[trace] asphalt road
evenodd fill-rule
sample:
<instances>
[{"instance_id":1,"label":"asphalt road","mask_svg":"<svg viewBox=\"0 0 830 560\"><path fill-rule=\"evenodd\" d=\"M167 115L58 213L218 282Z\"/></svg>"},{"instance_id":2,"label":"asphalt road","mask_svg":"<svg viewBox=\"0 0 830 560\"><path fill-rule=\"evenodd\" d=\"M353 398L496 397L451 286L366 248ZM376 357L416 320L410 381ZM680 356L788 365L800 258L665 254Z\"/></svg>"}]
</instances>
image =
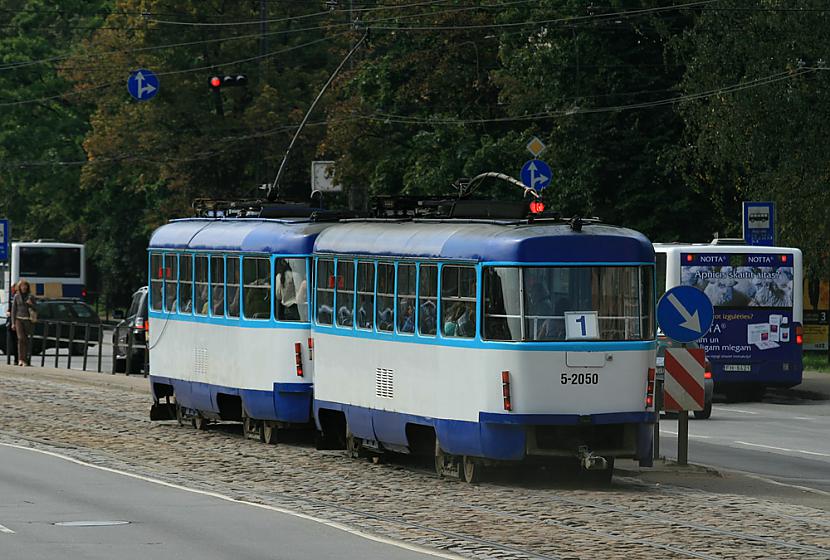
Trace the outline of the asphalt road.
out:
<instances>
[{"instance_id":1,"label":"asphalt road","mask_svg":"<svg viewBox=\"0 0 830 560\"><path fill-rule=\"evenodd\" d=\"M314 559L336 558L340 560L361 559L421 560L436 557L387 542L368 539L357 534L308 519L203 493L197 493L87 466L30 450L0 445L0 558L33 560L63 558L142 560L165 557L185 560Z\"/></svg>"},{"instance_id":2,"label":"asphalt road","mask_svg":"<svg viewBox=\"0 0 830 560\"><path fill-rule=\"evenodd\" d=\"M708 420L689 419L689 462L754 474L780 483L830 492L830 383L830 374L814 374L800 386L786 390L769 390L762 402L746 403L725 403L716 396L712 417ZM677 459L677 420L663 417L660 423L660 452L670 459Z\"/></svg>"}]
</instances>

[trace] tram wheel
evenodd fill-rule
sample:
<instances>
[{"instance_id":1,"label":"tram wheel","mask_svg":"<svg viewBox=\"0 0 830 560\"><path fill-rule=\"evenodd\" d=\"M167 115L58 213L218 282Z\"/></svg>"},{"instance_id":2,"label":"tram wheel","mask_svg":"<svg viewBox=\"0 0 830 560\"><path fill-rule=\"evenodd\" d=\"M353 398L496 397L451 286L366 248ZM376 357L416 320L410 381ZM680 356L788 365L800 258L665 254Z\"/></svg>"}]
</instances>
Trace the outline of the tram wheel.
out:
<instances>
[{"instance_id":1,"label":"tram wheel","mask_svg":"<svg viewBox=\"0 0 830 560\"><path fill-rule=\"evenodd\" d=\"M464 481L471 484L480 482L481 477L482 465L476 462L471 457L464 455L462 459L462 474Z\"/></svg>"},{"instance_id":2,"label":"tram wheel","mask_svg":"<svg viewBox=\"0 0 830 560\"><path fill-rule=\"evenodd\" d=\"M346 446L347 454L352 458L361 458L366 457L366 453L362 447L362 440L358 438L351 434L348 434L346 438Z\"/></svg>"},{"instance_id":3,"label":"tram wheel","mask_svg":"<svg viewBox=\"0 0 830 560\"><path fill-rule=\"evenodd\" d=\"M243 420L243 437L246 439L254 439L258 435L258 431L257 421L247 416L245 416Z\"/></svg>"},{"instance_id":4,"label":"tram wheel","mask_svg":"<svg viewBox=\"0 0 830 560\"><path fill-rule=\"evenodd\" d=\"M179 426L184 426L185 422L184 421L184 414L181 406L180 403L176 402L175 406L176 418L177 421Z\"/></svg>"},{"instance_id":5,"label":"tram wheel","mask_svg":"<svg viewBox=\"0 0 830 560\"><path fill-rule=\"evenodd\" d=\"M200 415L197 415L192 418L191 422L193 427L200 431L208 430L207 429L208 420Z\"/></svg>"},{"instance_id":6,"label":"tram wheel","mask_svg":"<svg viewBox=\"0 0 830 560\"><path fill-rule=\"evenodd\" d=\"M439 478L451 477L452 478L458 478L461 476L460 469L460 464L459 457L446 453L441 447L439 442L436 437L435 450L435 471Z\"/></svg>"},{"instance_id":7,"label":"tram wheel","mask_svg":"<svg viewBox=\"0 0 830 560\"><path fill-rule=\"evenodd\" d=\"M267 444L272 445L276 444L278 440L277 434L278 428L274 425L269 422L262 422L260 426L260 441Z\"/></svg>"}]
</instances>

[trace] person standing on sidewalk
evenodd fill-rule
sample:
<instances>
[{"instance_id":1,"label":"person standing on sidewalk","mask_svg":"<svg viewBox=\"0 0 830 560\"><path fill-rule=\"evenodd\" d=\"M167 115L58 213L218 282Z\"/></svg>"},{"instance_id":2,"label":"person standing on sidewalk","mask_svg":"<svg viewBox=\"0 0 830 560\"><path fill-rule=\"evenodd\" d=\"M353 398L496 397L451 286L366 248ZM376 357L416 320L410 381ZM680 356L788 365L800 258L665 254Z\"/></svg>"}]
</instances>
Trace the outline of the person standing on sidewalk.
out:
<instances>
[{"instance_id":1,"label":"person standing on sidewalk","mask_svg":"<svg viewBox=\"0 0 830 560\"><path fill-rule=\"evenodd\" d=\"M18 345L18 365L22 366L26 366L30 365L30 344L34 323L36 319L35 297L31 294L29 282L22 278L17 284L17 289L12 304L11 319L12 317L12 329L16 332Z\"/></svg>"}]
</instances>

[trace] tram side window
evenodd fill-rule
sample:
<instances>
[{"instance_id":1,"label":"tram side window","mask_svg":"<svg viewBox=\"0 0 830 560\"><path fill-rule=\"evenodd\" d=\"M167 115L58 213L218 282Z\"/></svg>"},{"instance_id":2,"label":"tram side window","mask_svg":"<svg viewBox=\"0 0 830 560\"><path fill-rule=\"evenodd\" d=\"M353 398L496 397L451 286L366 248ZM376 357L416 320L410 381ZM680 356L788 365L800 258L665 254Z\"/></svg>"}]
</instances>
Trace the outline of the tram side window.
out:
<instances>
[{"instance_id":1,"label":"tram side window","mask_svg":"<svg viewBox=\"0 0 830 560\"><path fill-rule=\"evenodd\" d=\"M271 312L271 287L270 260L266 258L243 257L243 277L244 317L248 319L269 319Z\"/></svg>"},{"instance_id":2,"label":"tram side window","mask_svg":"<svg viewBox=\"0 0 830 560\"><path fill-rule=\"evenodd\" d=\"M165 289L164 299L165 303L164 310L169 312L176 310L178 272L177 268L178 260L178 255L171 253L164 255L164 291Z\"/></svg>"},{"instance_id":3,"label":"tram side window","mask_svg":"<svg viewBox=\"0 0 830 560\"><path fill-rule=\"evenodd\" d=\"M325 325L331 325L333 321L334 291L335 282L334 269L334 262L330 259L320 259L317 261L316 286L316 320L318 324Z\"/></svg>"},{"instance_id":4,"label":"tram side window","mask_svg":"<svg viewBox=\"0 0 830 560\"><path fill-rule=\"evenodd\" d=\"M655 333L655 327L654 320L656 301L653 286L653 268L650 266L642 266L640 269L640 289L641 293L640 300L641 329L640 333L642 339L648 339L653 337Z\"/></svg>"},{"instance_id":5,"label":"tram side window","mask_svg":"<svg viewBox=\"0 0 830 560\"><path fill-rule=\"evenodd\" d=\"M391 332L394 330L394 285L395 273L394 264L390 263L378 263L377 268L377 313L376 317L377 327L378 331Z\"/></svg>"},{"instance_id":6,"label":"tram side window","mask_svg":"<svg viewBox=\"0 0 830 560\"><path fill-rule=\"evenodd\" d=\"M240 261L239 257L229 257L227 259L227 286L228 316L233 317L239 317L240 307L240 289L239 285L240 275Z\"/></svg>"},{"instance_id":7,"label":"tram side window","mask_svg":"<svg viewBox=\"0 0 830 560\"><path fill-rule=\"evenodd\" d=\"M163 281L164 275L163 257L161 254L153 253L150 258L151 280L150 279L151 289L151 309L156 310L162 310Z\"/></svg>"},{"instance_id":8,"label":"tram side window","mask_svg":"<svg viewBox=\"0 0 830 560\"><path fill-rule=\"evenodd\" d=\"M476 330L476 272L474 267L444 266L442 270L441 306L442 312L442 334L446 337L474 338Z\"/></svg>"},{"instance_id":9,"label":"tram side window","mask_svg":"<svg viewBox=\"0 0 830 560\"><path fill-rule=\"evenodd\" d=\"M346 327L352 327L354 322L354 294L355 266L353 261L349 260L338 260L337 264L336 302L337 308L336 325Z\"/></svg>"},{"instance_id":10,"label":"tram side window","mask_svg":"<svg viewBox=\"0 0 830 560\"><path fill-rule=\"evenodd\" d=\"M275 270L274 289L276 309L276 318L281 321L302 322L308 321L306 259L300 258L278 258L275 262Z\"/></svg>"},{"instance_id":11,"label":"tram side window","mask_svg":"<svg viewBox=\"0 0 830 560\"><path fill-rule=\"evenodd\" d=\"M487 340L510 341L520 341L522 337L521 329L520 282L520 269L516 267L488 267L483 270L483 338Z\"/></svg>"},{"instance_id":12,"label":"tram side window","mask_svg":"<svg viewBox=\"0 0 830 560\"><path fill-rule=\"evenodd\" d=\"M357 275L357 302L356 319L355 323L357 328L370 330L373 328L374 308L374 299L375 267L374 262L358 262Z\"/></svg>"},{"instance_id":13,"label":"tram side window","mask_svg":"<svg viewBox=\"0 0 830 560\"><path fill-rule=\"evenodd\" d=\"M192 285L193 279L192 254L181 254L179 262L179 313L188 314L192 313Z\"/></svg>"},{"instance_id":14,"label":"tram side window","mask_svg":"<svg viewBox=\"0 0 830 560\"><path fill-rule=\"evenodd\" d=\"M437 329L437 296L438 274L437 265L431 265L424 264L419 267L419 307L418 312L419 334L435 336Z\"/></svg>"},{"instance_id":15,"label":"tram side window","mask_svg":"<svg viewBox=\"0 0 830 560\"><path fill-rule=\"evenodd\" d=\"M211 299L210 303L211 315L216 316L224 316L224 296L225 298L224 287L225 276L224 269L224 260L223 256L211 256Z\"/></svg>"},{"instance_id":16,"label":"tram side window","mask_svg":"<svg viewBox=\"0 0 830 560\"><path fill-rule=\"evenodd\" d=\"M398 267L397 282L397 324L398 332L412 334L415 330L416 283L416 265L413 263L399 263Z\"/></svg>"},{"instance_id":17,"label":"tram side window","mask_svg":"<svg viewBox=\"0 0 830 560\"><path fill-rule=\"evenodd\" d=\"M208 295L209 291L208 257L203 255L196 255L194 258L195 279L194 310L197 315L207 315L208 311L209 301Z\"/></svg>"}]
</instances>

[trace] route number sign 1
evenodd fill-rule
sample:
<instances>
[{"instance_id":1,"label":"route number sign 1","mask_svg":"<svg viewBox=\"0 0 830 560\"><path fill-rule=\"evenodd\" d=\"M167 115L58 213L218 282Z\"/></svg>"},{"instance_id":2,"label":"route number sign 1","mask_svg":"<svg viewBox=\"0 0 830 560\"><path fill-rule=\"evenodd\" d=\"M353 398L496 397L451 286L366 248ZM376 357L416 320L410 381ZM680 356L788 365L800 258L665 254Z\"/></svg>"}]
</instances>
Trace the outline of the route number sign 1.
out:
<instances>
[{"instance_id":1,"label":"route number sign 1","mask_svg":"<svg viewBox=\"0 0 830 560\"><path fill-rule=\"evenodd\" d=\"M597 312L593 311L589 312L565 312L566 340L577 340L581 339L590 340L594 340L598 339L598 329Z\"/></svg>"}]
</instances>

